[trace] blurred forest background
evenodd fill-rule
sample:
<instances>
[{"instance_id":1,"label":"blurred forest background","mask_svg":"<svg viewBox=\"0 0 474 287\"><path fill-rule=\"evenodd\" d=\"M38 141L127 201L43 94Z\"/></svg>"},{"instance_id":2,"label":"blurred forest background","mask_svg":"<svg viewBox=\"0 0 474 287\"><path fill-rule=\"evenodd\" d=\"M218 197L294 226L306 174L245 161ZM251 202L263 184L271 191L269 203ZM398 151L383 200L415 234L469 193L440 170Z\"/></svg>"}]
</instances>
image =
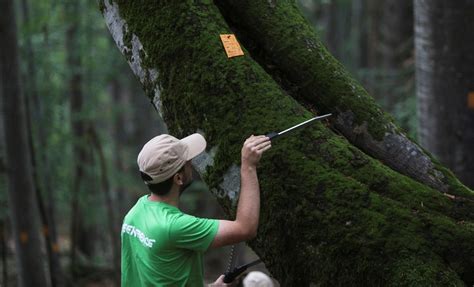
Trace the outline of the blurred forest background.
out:
<instances>
[{"instance_id":1,"label":"blurred forest background","mask_svg":"<svg viewBox=\"0 0 474 287\"><path fill-rule=\"evenodd\" d=\"M37 198L37 220L42 232L41 244L46 273L53 286L114 286L118 276L119 266L121 221L127 211L146 190L138 175L135 158L141 147L150 138L167 130L165 126L146 97L123 57L115 46L95 1L20 0L15 2L20 63L21 89L25 96L30 150L33 155L34 187ZM306 18L313 24L331 52L375 98L382 107L393 115L399 125L413 138L417 138L417 127L415 79L413 2L388 0L299 0L298 4ZM0 286L17 286L15 245L12 238L7 191L5 144L3 139L0 143L0 249L1 257ZM183 210L201 216L220 217L223 213L203 184L196 184L183 197ZM225 271L230 248L209 252L206 258L206 279L212 280ZM254 256L248 250L240 262L246 262ZM0 126L3 135L3 121Z\"/></svg>"}]
</instances>

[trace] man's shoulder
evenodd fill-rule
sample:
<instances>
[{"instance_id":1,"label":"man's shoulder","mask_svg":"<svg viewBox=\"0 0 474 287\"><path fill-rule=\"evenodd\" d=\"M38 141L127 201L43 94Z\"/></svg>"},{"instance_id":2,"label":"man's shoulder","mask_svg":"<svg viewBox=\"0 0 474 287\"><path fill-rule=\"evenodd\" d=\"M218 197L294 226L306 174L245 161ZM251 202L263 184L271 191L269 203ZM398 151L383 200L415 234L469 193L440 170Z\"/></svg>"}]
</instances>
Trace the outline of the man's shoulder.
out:
<instances>
[{"instance_id":1,"label":"man's shoulder","mask_svg":"<svg viewBox=\"0 0 474 287\"><path fill-rule=\"evenodd\" d=\"M144 196L142 197L140 197L137 201L130 209L126 214L124 217L124 222L130 221L134 216L134 215L142 209L141 203L142 203Z\"/></svg>"}]
</instances>

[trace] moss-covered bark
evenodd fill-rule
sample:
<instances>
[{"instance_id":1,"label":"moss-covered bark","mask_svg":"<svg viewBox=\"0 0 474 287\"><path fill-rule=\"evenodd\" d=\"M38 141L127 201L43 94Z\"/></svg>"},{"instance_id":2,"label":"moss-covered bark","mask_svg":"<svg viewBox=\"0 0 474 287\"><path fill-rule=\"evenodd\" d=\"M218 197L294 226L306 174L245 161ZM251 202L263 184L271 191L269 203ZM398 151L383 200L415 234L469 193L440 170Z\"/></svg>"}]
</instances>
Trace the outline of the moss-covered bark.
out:
<instances>
[{"instance_id":1,"label":"moss-covered bark","mask_svg":"<svg viewBox=\"0 0 474 287\"><path fill-rule=\"evenodd\" d=\"M472 200L457 201L444 196L435 190L397 173L360 151L321 123L317 123L301 133L278 140L264 157L259 168L262 200L260 225L257 238L249 244L264 261L274 276L285 286L307 286L313 283L323 286L352 285L460 285L474 283L474 276L468 272L474 269L474 233ZM218 148L211 166L204 177L209 185L218 190L225 174L231 166L239 164L241 143L251 134L260 134L292 125L310 117L311 113L287 94L261 66L250 57L247 50L245 56L227 59L218 35L232 32L212 1L148 1L104 0L100 5L105 15L116 5L119 19L127 26L128 39L138 38L142 46L140 63L143 70L156 69L158 77L153 81L141 80L146 90L160 90L160 98L164 118L172 134L180 137L199 130L204 132L210 148ZM230 215L234 211L228 196L219 200ZM129 62L137 62L131 55L125 54Z\"/></svg>"},{"instance_id":2,"label":"moss-covered bark","mask_svg":"<svg viewBox=\"0 0 474 287\"><path fill-rule=\"evenodd\" d=\"M441 191L461 196L471 196L474 194L458 181L451 172L444 168L416 143L408 138L393 122L392 118L381 110L361 85L354 80L337 60L328 52L311 26L302 16L298 10L294 1L286 0L281 1L251 0L224 0L215 2L254 56L269 73L289 91L293 97L308 108L324 112L331 112L335 114L333 125L340 132L353 144L368 154L380 160L395 170Z\"/></svg>"}]
</instances>

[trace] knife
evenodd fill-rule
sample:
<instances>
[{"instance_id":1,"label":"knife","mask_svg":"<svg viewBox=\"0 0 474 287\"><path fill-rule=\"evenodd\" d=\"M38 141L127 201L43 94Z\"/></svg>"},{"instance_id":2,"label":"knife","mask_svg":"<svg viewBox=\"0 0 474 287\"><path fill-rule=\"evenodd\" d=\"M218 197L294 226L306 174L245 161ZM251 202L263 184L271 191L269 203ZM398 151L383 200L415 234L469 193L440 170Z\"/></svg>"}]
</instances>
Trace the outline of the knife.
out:
<instances>
[{"instance_id":1,"label":"knife","mask_svg":"<svg viewBox=\"0 0 474 287\"><path fill-rule=\"evenodd\" d=\"M256 260L247 264L242 265L233 269L234 270L228 271L223 275L225 276L223 280L224 283L230 283L237 277L250 267L258 264L262 262L262 261L263 260L260 259Z\"/></svg>"},{"instance_id":2,"label":"knife","mask_svg":"<svg viewBox=\"0 0 474 287\"><path fill-rule=\"evenodd\" d=\"M278 133L276 132L271 132L265 135L272 140L285 134L294 130L308 125L318 120L326 118L332 115L330 112L329 114L327 114L315 117L298 124L285 130Z\"/></svg>"}]
</instances>

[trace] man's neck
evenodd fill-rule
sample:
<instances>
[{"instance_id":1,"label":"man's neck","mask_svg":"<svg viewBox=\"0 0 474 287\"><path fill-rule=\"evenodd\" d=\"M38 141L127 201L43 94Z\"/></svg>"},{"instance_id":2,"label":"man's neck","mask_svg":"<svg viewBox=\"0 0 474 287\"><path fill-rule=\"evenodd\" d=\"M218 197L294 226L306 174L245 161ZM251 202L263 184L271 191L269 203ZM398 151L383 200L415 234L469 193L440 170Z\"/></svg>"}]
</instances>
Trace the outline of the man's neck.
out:
<instances>
[{"instance_id":1,"label":"man's neck","mask_svg":"<svg viewBox=\"0 0 474 287\"><path fill-rule=\"evenodd\" d=\"M160 196L153 193L152 192L148 198L148 200L157 202L161 202L178 207L179 205L179 192L177 193L172 190L167 196Z\"/></svg>"}]
</instances>

